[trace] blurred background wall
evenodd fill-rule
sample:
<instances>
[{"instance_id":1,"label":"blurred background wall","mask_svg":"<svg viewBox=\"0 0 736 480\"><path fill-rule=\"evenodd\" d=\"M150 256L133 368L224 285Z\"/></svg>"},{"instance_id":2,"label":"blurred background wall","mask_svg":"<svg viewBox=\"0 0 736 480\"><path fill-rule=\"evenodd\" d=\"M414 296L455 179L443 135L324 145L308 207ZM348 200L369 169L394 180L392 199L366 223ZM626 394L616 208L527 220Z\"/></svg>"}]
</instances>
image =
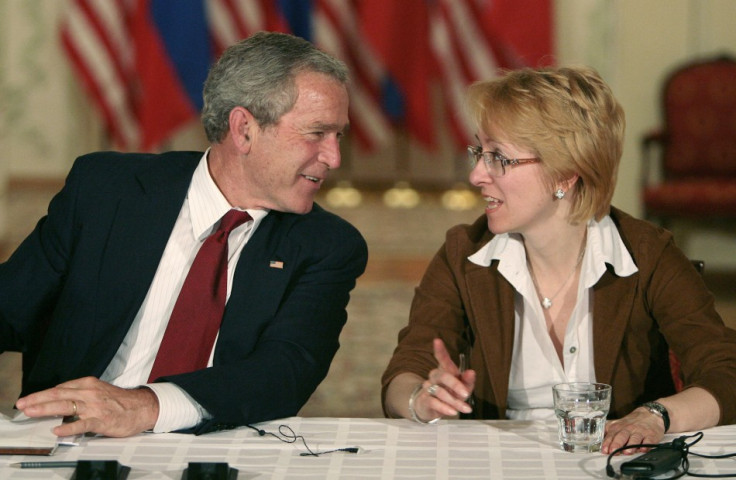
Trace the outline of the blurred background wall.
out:
<instances>
[{"instance_id":1,"label":"blurred background wall","mask_svg":"<svg viewBox=\"0 0 736 480\"><path fill-rule=\"evenodd\" d=\"M611 85L627 114L627 135L614 204L636 215L640 213L640 162L639 143L643 133L660 124L659 93L662 82L668 72L683 62L720 53L736 54L736 0L529 0L521 2L532 16L536 6L549 5L551 18L551 56L541 61L558 65L580 63L594 66ZM7 234L7 212L8 190L43 184L57 189L76 156L89 151L119 147L106 132L97 109L71 70L69 59L61 47L59 28L71 9L71 0L0 0L0 148L3 154L0 163L0 238ZM435 147L427 148L398 130L387 145L371 153L362 152L352 137L345 145L344 166L334 178L334 182L349 180L360 188L386 192L398 181L404 181L418 191L449 189L466 180L464 153L450 138L450 128L440 114L433 118ZM736 245L733 232L721 230L691 232L683 224L681 236L689 255L705 259L710 268L730 268L736 266ZM196 120L183 126L153 149L202 149L207 145ZM432 102L439 104L445 92L441 85L433 85L430 93ZM525 29L525 19L518 15L509 21L518 29ZM382 1L370 0L368 4L380 9ZM406 47L407 59L417 55ZM90 0L82 3L97 4L102 0Z\"/></svg>"}]
</instances>

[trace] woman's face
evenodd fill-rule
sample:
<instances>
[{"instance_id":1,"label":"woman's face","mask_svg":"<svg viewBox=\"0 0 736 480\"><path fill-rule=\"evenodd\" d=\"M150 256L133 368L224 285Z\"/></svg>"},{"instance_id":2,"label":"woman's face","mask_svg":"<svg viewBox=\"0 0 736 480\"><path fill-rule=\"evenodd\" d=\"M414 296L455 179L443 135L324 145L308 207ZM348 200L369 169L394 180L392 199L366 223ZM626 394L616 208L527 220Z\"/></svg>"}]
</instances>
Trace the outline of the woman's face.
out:
<instances>
[{"instance_id":1,"label":"woman's face","mask_svg":"<svg viewBox=\"0 0 736 480\"><path fill-rule=\"evenodd\" d=\"M554 197L553 192L544 177L541 163L530 162L506 166L504 176L490 175L483 161L479 161L474 167L469 176L470 183L480 188L481 194L486 203L485 211L489 229L493 234L508 233L519 233L525 236L538 232L543 235L548 234L550 223L560 216L559 202ZM477 137L483 151L497 152L509 159L527 159L535 157L534 152L480 132Z\"/></svg>"}]
</instances>

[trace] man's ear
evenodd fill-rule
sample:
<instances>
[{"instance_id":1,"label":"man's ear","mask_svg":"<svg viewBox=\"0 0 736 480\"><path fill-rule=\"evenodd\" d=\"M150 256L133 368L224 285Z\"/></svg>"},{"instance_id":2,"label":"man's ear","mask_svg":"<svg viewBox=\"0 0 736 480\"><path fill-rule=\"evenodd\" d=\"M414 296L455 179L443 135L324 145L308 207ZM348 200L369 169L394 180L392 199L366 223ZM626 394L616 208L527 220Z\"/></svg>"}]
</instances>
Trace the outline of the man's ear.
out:
<instances>
[{"instance_id":1,"label":"man's ear","mask_svg":"<svg viewBox=\"0 0 736 480\"><path fill-rule=\"evenodd\" d=\"M248 109L241 106L236 106L230 111L229 118L229 134L235 147L243 154L249 153L252 144L251 140L254 132L257 127L255 119Z\"/></svg>"}]
</instances>

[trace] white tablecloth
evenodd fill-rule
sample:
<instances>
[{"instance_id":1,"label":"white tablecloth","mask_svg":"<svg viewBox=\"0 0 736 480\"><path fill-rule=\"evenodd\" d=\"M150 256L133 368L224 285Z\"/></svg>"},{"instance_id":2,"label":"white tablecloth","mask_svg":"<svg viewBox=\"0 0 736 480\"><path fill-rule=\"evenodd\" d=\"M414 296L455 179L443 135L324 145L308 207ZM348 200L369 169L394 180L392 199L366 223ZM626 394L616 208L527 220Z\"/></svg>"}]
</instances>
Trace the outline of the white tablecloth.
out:
<instances>
[{"instance_id":1,"label":"white tablecloth","mask_svg":"<svg viewBox=\"0 0 736 480\"><path fill-rule=\"evenodd\" d=\"M269 435L261 436L250 428L241 428L198 436L179 434L142 434L124 439L86 437L78 447L61 447L53 457L0 456L0 479L58 478L67 480L74 473L72 468L34 470L9 468L10 463L22 461L73 460L116 460L132 468L128 479L179 479L188 462L226 462L239 471L238 479L313 479L336 478L361 479L447 479L530 478L559 479L608 478L605 473L606 456L600 453L574 454L561 451L558 446L555 422L544 422L452 420L424 426L407 420L342 418L299 418L295 417L257 425L264 431L278 433L279 425L289 425L297 435L302 435L311 449L317 451L356 446L361 448L359 453L338 452L315 457L300 456L306 451L302 442L284 443ZM704 437L691 451L708 454L736 452L736 425L704 430ZM691 470L700 473L721 473L736 472L736 460L703 460L691 456ZM617 466L628 458L616 457L613 464ZM680 435L667 435L667 441Z\"/></svg>"}]
</instances>

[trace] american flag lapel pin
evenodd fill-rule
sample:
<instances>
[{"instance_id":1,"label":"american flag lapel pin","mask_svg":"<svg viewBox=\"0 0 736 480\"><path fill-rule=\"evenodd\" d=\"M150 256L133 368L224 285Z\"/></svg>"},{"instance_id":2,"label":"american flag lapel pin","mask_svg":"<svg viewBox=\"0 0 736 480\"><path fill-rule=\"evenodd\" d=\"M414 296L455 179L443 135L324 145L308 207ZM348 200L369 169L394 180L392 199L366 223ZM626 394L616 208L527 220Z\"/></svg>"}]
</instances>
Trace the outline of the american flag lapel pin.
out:
<instances>
[{"instance_id":1,"label":"american flag lapel pin","mask_svg":"<svg viewBox=\"0 0 736 480\"><path fill-rule=\"evenodd\" d=\"M271 260L269 263L270 268L283 269L284 265L285 264L281 261Z\"/></svg>"}]
</instances>

